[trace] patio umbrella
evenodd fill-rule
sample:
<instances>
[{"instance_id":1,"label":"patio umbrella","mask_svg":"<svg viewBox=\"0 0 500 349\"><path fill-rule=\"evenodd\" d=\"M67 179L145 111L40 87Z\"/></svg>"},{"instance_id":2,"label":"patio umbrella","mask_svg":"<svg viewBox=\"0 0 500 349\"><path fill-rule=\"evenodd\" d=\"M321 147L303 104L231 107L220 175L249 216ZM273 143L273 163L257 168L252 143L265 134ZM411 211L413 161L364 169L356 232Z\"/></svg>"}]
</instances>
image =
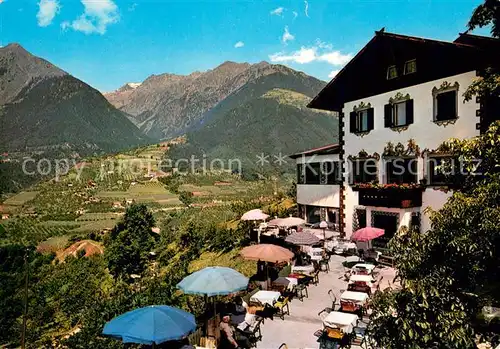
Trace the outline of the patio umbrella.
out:
<instances>
[{"instance_id":1,"label":"patio umbrella","mask_svg":"<svg viewBox=\"0 0 500 349\"><path fill-rule=\"evenodd\" d=\"M205 303L208 303L208 297L219 295L227 295L247 288L249 279L233 269L225 267L207 267L189 275L176 285L180 289L186 294L205 295ZM216 304L214 299L214 317L216 314ZM206 323L206 334L208 334L208 317Z\"/></svg>"},{"instance_id":2,"label":"patio umbrella","mask_svg":"<svg viewBox=\"0 0 500 349\"><path fill-rule=\"evenodd\" d=\"M272 225L282 227L286 227L286 228L295 226L299 226L305 223L306 223L304 219L296 217L288 217L286 218L280 218L274 219L268 222L268 225Z\"/></svg>"},{"instance_id":3,"label":"patio umbrella","mask_svg":"<svg viewBox=\"0 0 500 349\"><path fill-rule=\"evenodd\" d=\"M241 255L244 259L275 263L290 261L295 255L289 250L279 246L271 244L257 244L259 245L254 245L243 248L240 252ZM266 265L266 283L268 283L269 275L267 262Z\"/></svg>"},{"instance_id":4,"label":"patio umbrella","mask_svg":"<svg viewBox=\"0 0 500 349\"><path fill-rule=\"evenodd\" d=\"M289 250L279 246L271 244L257 244L259 245L254 245L243 248L240 253L243 258L248 260L252 260L270 262L275 263L289 261L293 258L294 254Z\"/></svg>"},{"instance_id":5,"label":"patio umbrella","mask_svg":"<svg viewBox=\"0 0 500 349\"><path fill-rule=\"evenodd\" d=\"M130 311L119 316L106 323L102 333L105 335L120 339L125 343L134 343L152 345L159 344L168 341L181 339L185 337L196 329L196 324L194 315L176 308L164 305L156 305L137 309Z\"/></svg>"},{"instance_id":6,"label":"patio umbrella","mask_svg":"<svg viewBox=\"0 0 500 349\"><path fill-rule=\"evenodd\" d=\"M351 240L355 241L366 242L372 240L376 238L384 235L384 230L382 229L377 228L373 227L366 227L358 230L352 234L351 239Z\"/></svg>"},{"instance_id":7,"label":"patio umbrella","mask_svg":"<svg viewBox=\"0 0 500 349\"><path fill-rule=\"evenodd\" d=\"M193 294L210 296L221 295L226 295L246 289L250 280L240 273L233 269L225 267L207 267L184 278L181 282L177 284L177 287L187 294Z\"/></svg>"},{"instance_id":8,"label":"patio umbrella","mask_svg":"<svg viewBox=\"0 0 500 349\"><path fill-rule=\"evenodd\" d=\"M252 221L265 220L270 216L266 214L260 209L255 209L247 212L242 215L241 220L248 221Z\"/></svg>"},{"instance_id":9,"label":"patio umbrella","mask_svg":"<svg viewBox=\"0 0 500 349\"><path fill-rule=\"evenodd\" d=\"M286 237L285 241L296 245L312 245L316 244L320 242L320 240L317 236L312 234L308 232L295 232Z\"/></svg>"}]
</instances>

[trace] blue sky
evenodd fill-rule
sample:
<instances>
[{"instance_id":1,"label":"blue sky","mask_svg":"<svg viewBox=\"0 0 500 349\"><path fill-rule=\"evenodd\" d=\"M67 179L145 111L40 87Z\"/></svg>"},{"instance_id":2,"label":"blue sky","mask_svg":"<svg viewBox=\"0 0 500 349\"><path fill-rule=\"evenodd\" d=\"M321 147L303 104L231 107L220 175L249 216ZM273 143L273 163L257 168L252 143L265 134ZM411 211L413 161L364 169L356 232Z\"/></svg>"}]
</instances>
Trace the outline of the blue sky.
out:
<instances>
[{"instance_id":1,"label":"blue sky","mask_svg":"<svg viewBox=\"0 0 500 349\"><path fill-rule=\"evenodd\" d=\"M114 90L126 82L140 82L150 75L168 72L182 74L210 69L227 60L242 62L274 61L323 79L327 80L370 40L376 30L385 27L387 31L453 41L459 32L465 31L465 26L473 10L482 0L398 1L369 1L363 0L341 1L261 1L223 0L185 1L151 0L0 0L0 45L6 45L11 42L18 42L29 51L50 61L80 79L102 91Z\"/></svg>"}]
</instances>

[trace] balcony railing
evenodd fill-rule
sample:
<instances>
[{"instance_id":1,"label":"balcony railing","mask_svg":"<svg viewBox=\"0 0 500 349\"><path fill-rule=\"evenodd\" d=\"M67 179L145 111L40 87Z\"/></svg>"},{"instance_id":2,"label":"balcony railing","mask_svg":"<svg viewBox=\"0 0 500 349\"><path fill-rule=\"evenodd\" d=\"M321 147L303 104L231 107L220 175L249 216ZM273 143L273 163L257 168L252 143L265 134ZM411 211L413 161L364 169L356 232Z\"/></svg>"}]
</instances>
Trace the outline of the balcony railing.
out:
<instances>
[{"instance_id":1,"label":"balcony railing","mask_svg":"<svg viewBox=\"0 0 500 349\"><path fill-rule=\"evenodd\" d=\"M358 205L394 208L409 208L422 206L422 193L424 189L421 187L407 188L387 187L389 188L380 187L366 188L353 186L353 190L359 192L358 201Z\"/></svg>"}]
</instances>

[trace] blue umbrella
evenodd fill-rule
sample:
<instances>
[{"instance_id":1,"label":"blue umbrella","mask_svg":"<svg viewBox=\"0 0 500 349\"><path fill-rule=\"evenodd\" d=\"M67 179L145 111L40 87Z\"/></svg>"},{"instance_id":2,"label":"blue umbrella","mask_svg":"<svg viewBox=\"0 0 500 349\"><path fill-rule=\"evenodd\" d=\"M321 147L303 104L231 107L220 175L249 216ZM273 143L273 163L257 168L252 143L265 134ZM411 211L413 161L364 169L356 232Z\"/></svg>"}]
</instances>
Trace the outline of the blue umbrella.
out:
<instances>
[{"instance_id":1,"label":"blue umbrella","mask_svg":"<svg viewBox=\"0 0 500 349\"><path fill-rule=\"evenodd\" d=\"M246 289L248 285L249 279L240 273L233 269L225 267L207 267L184 278L181 282L177 284L177 287L187 294L195 294L209 296L226 295Z\"/></svg>"},{"instance_id":2,"label":"blue umbrella","mask_svg":"<svg viewBox=\"0 0 500 349\"><path fill-rule=\"evenodd\" d=\"M120 339L125 343L134 343L152 345L159 344L167 341L182 339L196 329L195 317L191 314L182 310L169 306L162 305L158 306L152 306L136 309L123 314L113 319L104 326L103 333L105 335Z\"/></svg>"}]
</instances>

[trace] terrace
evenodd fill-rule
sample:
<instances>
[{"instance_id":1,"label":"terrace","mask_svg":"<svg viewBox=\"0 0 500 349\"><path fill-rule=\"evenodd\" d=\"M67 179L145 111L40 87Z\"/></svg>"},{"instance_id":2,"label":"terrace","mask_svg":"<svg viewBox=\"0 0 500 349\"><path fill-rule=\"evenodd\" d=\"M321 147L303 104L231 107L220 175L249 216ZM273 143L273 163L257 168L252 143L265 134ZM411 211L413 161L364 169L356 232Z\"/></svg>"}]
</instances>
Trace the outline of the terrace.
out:
<instances>
[{"instance_id":1,"label":"terrace","mask_svg":"<svg viewBox=\"0 0 500 349\"><path fill-rule=\"evenodd\" d=\"M294 298L290 304L290 315L284 317L284 321L276 317L273 321L266 320L261 329L262 333L262 339L257 345L257 349L279 348L281 344L286 343L288 349L297 348L316 348L320 347L315 332L323 328L323 323L318 313L324 309L331 306L332 302L327 291L332 290L336 298L338 303L342 292L347 289L348 282L344 279L345 271L343 264L347 259L339 255L332 255L329 264L330 270L328 273L322 272L319 275L319 284L308 286L308 298L305 298L301 301ZM388 287L395 275L395 269L386 267L378 268L377 266L378 278L383 278L379 285L381 289ZM359 328L366 328L368 321L368 316L365 315L358 323ZM362 348L357 345L352 345L351 348ZM337 304L335 310L338 310L339 304Z\"/></svg>"}]
</instances>

